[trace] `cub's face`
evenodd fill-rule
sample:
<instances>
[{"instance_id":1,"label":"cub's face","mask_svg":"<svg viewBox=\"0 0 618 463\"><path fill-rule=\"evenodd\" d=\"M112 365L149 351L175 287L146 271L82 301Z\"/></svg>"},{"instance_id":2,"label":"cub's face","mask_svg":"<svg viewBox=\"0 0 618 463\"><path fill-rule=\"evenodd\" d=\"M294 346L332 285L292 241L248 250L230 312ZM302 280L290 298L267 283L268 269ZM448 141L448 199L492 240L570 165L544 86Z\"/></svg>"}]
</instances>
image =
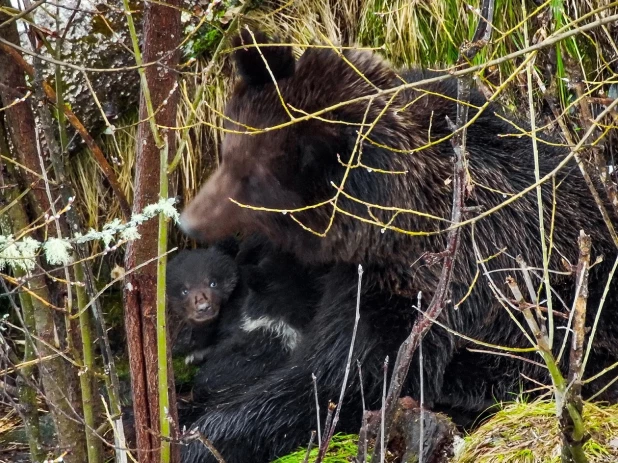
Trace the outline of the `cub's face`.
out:
<instances>
[{"instance_id":1,"label":"cub's face","mask_svg":"<svg viewBox=\"0 0 618 463\"><path fill-rule=\"evenodd\" d=\"M207 278L202 281L195 281L185 282L169 292L168 297L171 307L192 323L197 324L209 323L215 320L219 315L222 302L221 292L216 290L217 281L213 279Z\"/></svg>"},{"instance_id":2,"label":"cub's face","mask_svg":"<svg viewBox=\"0 0 618 463\"><path fill-rule=\"evenodd\" d=\"M236 266L232 258L212 251L194 250L196 251L183 251L174 259L170 263L167 270L168 280L167 292L168 306L182 317L194 324L209 324L218 318L223 307L229 299L237 284L238 278Z\"/></svg>"}]
</instances>

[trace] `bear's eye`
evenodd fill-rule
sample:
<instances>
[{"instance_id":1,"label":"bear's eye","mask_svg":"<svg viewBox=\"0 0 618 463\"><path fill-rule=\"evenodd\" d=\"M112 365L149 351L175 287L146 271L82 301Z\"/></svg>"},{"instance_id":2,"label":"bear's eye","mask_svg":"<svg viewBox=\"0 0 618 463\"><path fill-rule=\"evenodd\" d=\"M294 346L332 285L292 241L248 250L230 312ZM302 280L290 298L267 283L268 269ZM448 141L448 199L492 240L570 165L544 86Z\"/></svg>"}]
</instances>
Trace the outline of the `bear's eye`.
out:
<instances>
[{"instance_id":1,"label":"bear's eye","mask_svg":"<svg viewBox=\"0 0 618 463\"><path fill-rule=\"evenodd\" d=\"M181 290L181 295L183 296L187 296L189 294L189 290L186 288L185 288Z\"/></svg>"},{"instance_id":2,"label":"bear's eye","mask_svg":"<svg viewBox=\"0 0 618 463\"><path fill-rule=\"evenodd\" d=\"M212 280L214 281L211 281L209 285L211 288L215 288L217 285L216 281Z\"/></svg>"},{"instance_id":3,"label":"bear's eye","mask_svg":"<svg viewBox=\"0 0 618 463\"><path fill-rule=\"evenodd\" d=\"M253 188L255 185L255 181L253 177L248 175L244 176L243 176L241 180L243 186L249 188Z\"/></svg>"}]
</instances>

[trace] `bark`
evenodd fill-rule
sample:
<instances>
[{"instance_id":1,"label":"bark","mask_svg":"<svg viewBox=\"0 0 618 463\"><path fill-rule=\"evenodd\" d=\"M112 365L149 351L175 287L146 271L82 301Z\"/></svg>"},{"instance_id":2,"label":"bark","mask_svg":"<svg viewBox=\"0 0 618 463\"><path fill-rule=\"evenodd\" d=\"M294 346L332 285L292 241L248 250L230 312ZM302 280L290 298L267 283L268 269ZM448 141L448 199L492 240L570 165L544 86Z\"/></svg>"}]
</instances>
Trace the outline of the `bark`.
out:
<instances>
[{"instance_id":1,"label":"bark","mask_svg":"<svg viewBox=\"0 0 618 463\"><path fill-rule=\"evenodd\" d=\"M125 281L125 318L132 383L136 438L139 462L153 462L159 460L159 430L157 344L156 321L157 287L157 266L155 261L128 275ZM146 67L145 73L152 103L156 111L156 123L165 126L174 126L176 122L176 112L178 101L178 92L174 91L177 78L174 69L180 59L177 47L181 39L180 10L164 5L180 6L180 0L144 4L144 64L160 59L160 65ZM145 205L159 202L159 184L160 148L156 146L148 119L146 104L142 91L139 118L141 122L138 130L133 212L140 213ZM139 230L142 238L129 244L125 260L126 272L147 261L156 258L158 230L157 221L146 222ZM177 423L173 382L174 375L170 374L170 388L171 418ZM170 154L175 152L175 133L161 134L168 139Z\"/></svg>"},{"instance_id":2,"label":"bark","mask_svg":"<svg viewBox=\"0 0 618 463\"><path fill-rule=\"evenodd\" d=\"M5 110L6 123L9 134L15 148L16 161L36 172L40 171L38 155L34 133L35 127L34 116L28 99ZM19 70L10 56L0 49L0 89L0 97L6 106L20 96L26 95L27 89L24 74ZM32 187L29 197L29 202L33 209L32 215L38 217L43 215L49 208L49 204L41 178L30 171L22 170L18 179L23 183L22 187ZM19 43L19 39L15 21L10 25L0 29L0 37L13 43ZM10 6L10 0L0 0L0 5L4 7ZM0 13L0 22L6 20L7 16Z\"/></svg>"},{"instance_id":3,"label":"bark","mask_svg":"<svg viewBox=\"0 0 618 463\"><path fill-rule=\"evenodd\" d=\"M50 359L40 363L39 370L45 396L57 430L58 441L61 451L68 451L63 461L79 463L86 461L86 445L83 427L80 423L81 410L79 384L76 372L62 357L52 355L54 351L47 346L59 347L56 342L58 335L51 307L43 301L50 301L50 296L47 281L41 275L29 279L28 283L30 290L38 297L32 297L37 340L36 347L40 357L50 356ZM49 203L43 182L39 175L41 168L36 143L36 127L30 101L26 100L5 109L6 122L17 162L28 168L20 170L20 180L23 188L32 187L28 197L28 209L30 222L49 210ZM0 50L0 100L3 106L7 106L15 100L17 95L24 95L26 91L26 81L23 73L10 56ZM0 37L13 43L19 43L16 23L0 28ZM9 0L0 0L1 6L10 6ZM0 23L8 18L0 13Z\"/></svg>"},{"instance_id":4,"label":"bark","mask_svg":"<svg viewBox=\"0 0 618 463\"><path fill-rule=\"evenodd\" d=\"M562 433L563 441L561 458L563 463L569 462L584 463L588 461L583 448L586 441L589 437L582 414L584 405L581 394L582 384L582 365L586 335L586 322L587 303L589 294L588 283L591 255L591 238L580 229L579 244L580 254L576 272L576 279L578 286L577 296L575 300L572 327L572 342L569 359L569 365L568 382L570 386L567 390L560 419L560 428Z\"/></svg>"}]
</instances>

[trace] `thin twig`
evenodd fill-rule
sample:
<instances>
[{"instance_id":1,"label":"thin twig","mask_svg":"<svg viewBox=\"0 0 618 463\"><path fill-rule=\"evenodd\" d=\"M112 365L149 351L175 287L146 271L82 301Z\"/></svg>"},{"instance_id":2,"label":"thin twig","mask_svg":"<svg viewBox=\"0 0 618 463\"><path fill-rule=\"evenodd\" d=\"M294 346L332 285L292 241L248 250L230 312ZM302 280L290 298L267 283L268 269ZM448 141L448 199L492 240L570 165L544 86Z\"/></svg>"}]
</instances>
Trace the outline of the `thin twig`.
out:
<instances>
[{"instance_id":1,"label":"thin twig","mask_svg":"<svg viewBox=\"0 0 618 463\"><path fill-rule=\"evenodd\" d=\"M545 321L539 318L539 322L544 335L548 335L548 343L550 348L552 347L554 334L554 324L551 291L551 284L549 274L549 251L547 245L544 217L544 210L542 192L542 186L538 185L536 189L537 203L537 213L539 224L539 239L541 246L543 269L543 280L547 301L548 310L547 327L545 325ZM539 181L541 175L536 122L536 116L533 99L532 76L533 61L529 61L526 67L527 82L528 88L528 99L531 139L534 163L534 171L535 181ZM528 24L527 21L523 23L525 47L529 45ZM525 15L526 9L525 0L522 0L522 8ZM536 296L532 301L536 303Z\"/></svg>"},{"instance_id":2,"label":"thin twig","mask_svg":"<svg viewBox=\"0 0 618 463\"><path fill-rule=\"evenodd\" d=\"M314 373L311 374L314 388L315 401L316 409L317 425L317 429L318 443L320 443L320 445L322 441L320 417L320 411L318 395L317 382L317 378Z\"/></svg>"},{"instance_id":3,"label":"thin twig","mask_svg":"<svg viewBox=\"0 0 618 463\"><path fill-rule=\"evenodd\" d=\"M5 27L18 20L26 16L35 10L40 6L47 2L47 0L39 0L18 13L12 16L4 22L0 24L0 29Z\"/></svg>"},{"instance_id":4,"label":"thin twig","mask_svg":"<svg viewBox=\"0 0 618 463\"><path fill-rule=\"evenodd\" d=\"M357 360L357 366L358 370L360 387L362 408L363 413L362 418L362 422L361 429L359 433L359 438L357 456L357 463L365 463L367 456L367 434L368 430L367 425L368 427L366 411L367 413L365 398L361 364L359 360Z\"/></svg>"},{"instance_id":5,"label":"thin twig","mask_svg":"<svg viewBox=\"0 0 618 463\"><path fill-rule=\"evenodd\" d=\"M320 449L320 453L317 461L320 461L333 437L343 403L346 389L351 368L354 348L360 317L360 306L362 283L363 267L359 264L358 271L357 296L355 318L353 329L344 376L336 409L332 420L332 424L325 426L324 431L325 435Z\"/></svg>"},{"instance_id":6,"label":"thin twig","mask_svg":"<svg viewBox=\"0 0 618 463\"><path fill-rule=\"evenodd\" d=\"M532 305L535 309L537 320L539 324L540 329L543 336L548 336L547 329L545 323L545 317L543 317L538 301L537 294L534 288L533 284L528 267L526 262L521 255L518 255L516 260L520 266L528 292L532 302ZM522 305L520 302L520 308Z\"/></svg>"},{"instance_id":7,"label":"thin twig","mask_svg":"<svg viewBox=\"0 0 618 463\"><path fill-rule=\"evenodd\" d=\"M387 384L388 372L389 356L386 356L383 367L383 391L382 396L381 419L380 446L381 451L380 456L380 463L384 463L386 451L385 437L386 435L385 428L386 418L385 420L386 404Z\"/></svg>"},{"instance_id":8,"label":"thin twig","mask_svg":"<svg viewBox=\"0 0 618 463\"><path fill-rule=\"evenodd\" d=\"M337 405L330 401L327 410L327 414L324 428L325 430L323 439L320 445L318 456L316 459L315 463L321 463L324 457L328 447L329 441L328 436L329 432L327 431L331 428L333 417L333 413L335 410Z\"/></svg>"},{"instance_id":9,"label":"thin twig","mask_svg":"<svg viewBox=\"0 0 618 463\"><path fill-rule=\"evenodd\" d=\"M606 284L600 301L595 315L595 319L593 323L592 329L589 335L586 351L581 367L582 369L581 375L583 376L583 372L586 366L592 347L593 341L595 336L602 311L614 277L614 275L618 267L618 255L608 275ZM589 381L594 380L590 378ZM595 377L599 377L596 374Z\"/></svg>"},{"instance_id":10,"label":"thin twig","mask_svg":"<svg viewBox=\"0 0 618 463\"><path fill-rule=\"evenodd\" d=\"M418 349L419 353L419 387L420 393L419 406L420 410L419 431L419 451L418 455L419 459L419 463L423 463L423 456L424 450L423 446L424 442L424 376L422 340L420 340ZM422 292L418 292L417 304L418 310L421 310Z\"/></svg>"},{"instance_id":11,"label":"thin twig","mask_svg":"<svg viewBox=\"0 0 618 463\"><path fill-rule=\"evenodd\" d=\"M311 450L315 439L316 437L316 431L312 431L311 434L310 438L303 463L308 463L310 455Z\"/></svg>"},{"instance_id":12,"label":"thin twig","mask_svg":"<svg viewBox=\"0 0 618 463\"><path fill-rule=\"evenodd\" d=\"M362 372L362 368L359 360L357 360L357 366L359 378L359 382L361 397L361 402L363 411L363 415L366 410L366 405L364 391L363 379Z\"/></svg>"},{"instance_id":13,"label":"thin twig","mask_svg":"<svg viewBox=\"0 0 618 463\"><path fill-rule=\"evenodd\" d=\"M226 463L223 457L220 453L215 447L213 443L200 432L196 428L186 437L200 441L211 453L214 456L218 463Z\"/></svg>"}]
</instances>

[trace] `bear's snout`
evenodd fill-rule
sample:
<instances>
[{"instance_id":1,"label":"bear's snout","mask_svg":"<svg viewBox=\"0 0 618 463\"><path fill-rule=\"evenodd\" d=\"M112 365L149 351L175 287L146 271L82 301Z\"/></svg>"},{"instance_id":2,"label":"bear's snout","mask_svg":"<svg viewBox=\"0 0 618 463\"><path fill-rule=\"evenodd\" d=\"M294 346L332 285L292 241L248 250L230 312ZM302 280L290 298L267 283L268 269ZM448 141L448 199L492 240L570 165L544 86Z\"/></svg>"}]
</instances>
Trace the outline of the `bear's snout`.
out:
<instances>
[{"instance_id":1,"label":"bear's snout","mask_svg":"<svg viewBox=\"0 0 618 463\"><path fill-rule=\"evenodd\" d=\"M194 239L201 242L211 243L243 230L243 220L244 210L231 200L238 195L238 186L227 176L221 174L219 169L213 176L202 188L195 197L186 206L180 217L180 228L185 234Z\"/></svg>"},{"instance_id":2,"label":"bear's snout","mask_svg":"<svg viewBox=\"0 0 618 463\"><path fill-rule=\"evenodd\" d=\"M183 233L189 237L198 241L201 241L199 230L197 228L196 224L191 223L191 219L185 211L183 211L180 216L179 223L179 227Z\"/></svg>"}]
</instances>

